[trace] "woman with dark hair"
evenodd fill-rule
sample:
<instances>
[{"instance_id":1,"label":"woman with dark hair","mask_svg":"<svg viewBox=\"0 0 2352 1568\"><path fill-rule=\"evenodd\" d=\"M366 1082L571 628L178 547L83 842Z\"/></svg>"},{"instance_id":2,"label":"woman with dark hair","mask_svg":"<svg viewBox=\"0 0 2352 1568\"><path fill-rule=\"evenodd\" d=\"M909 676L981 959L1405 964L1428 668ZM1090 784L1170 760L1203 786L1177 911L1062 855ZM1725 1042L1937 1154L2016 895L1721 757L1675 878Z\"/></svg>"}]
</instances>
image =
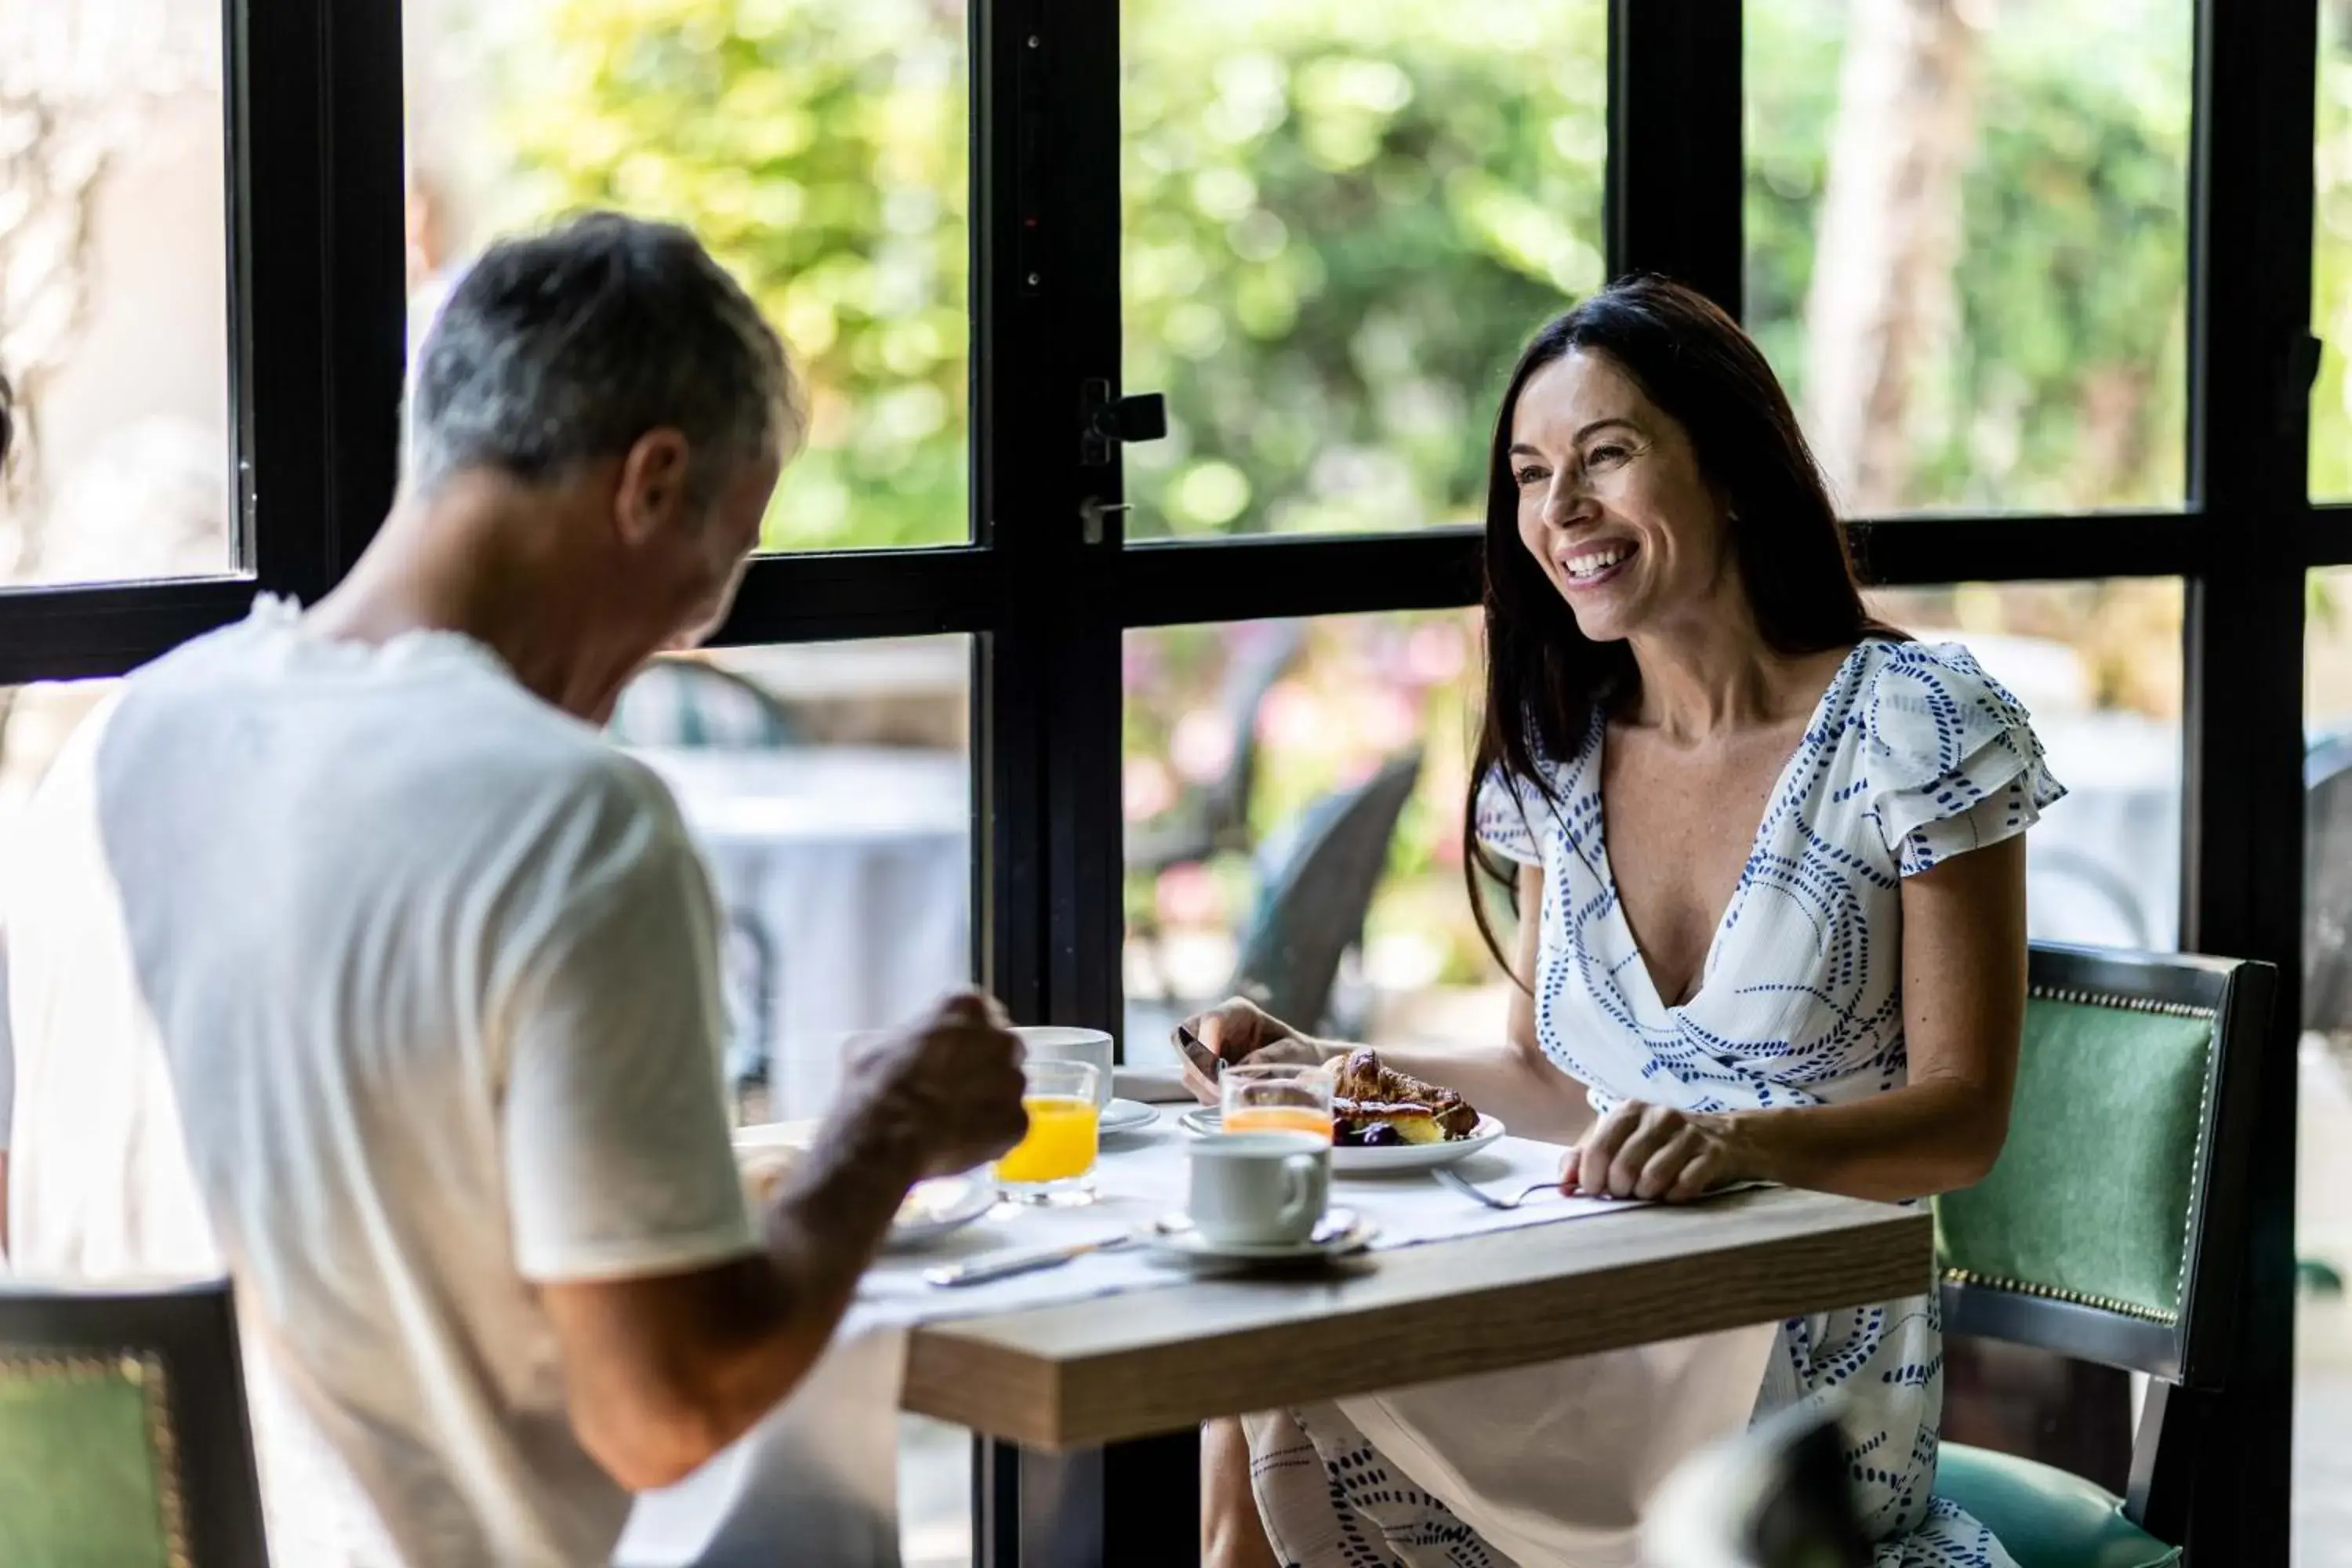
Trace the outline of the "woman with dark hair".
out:
<instances>
[{"instance_id":1,"label":"woman with dark hair","mask_svg":"<svg viewBox=\"0 0 2352 1568\"><path fill-rule=\"evenodd\" d=\"M1973 1183L2004 1142L2025 994L2023 833L2060 794L2021 708L1957 647L1923 647L1867 615L1829 497L1783 394L1755 345L1714 305L1676 284L1643 277L1597 294L1539 332L1509 379L1493 439L1486 555L1486 705L1466 829L1474 909L1481 874L1515 879L1521 914L1510 1038L1489 1047L1381 1052L1388 1066L1454 1088L1521 1132L1570 1143L1561 1175L1568 1191L1675 1201L1750 1179L1904 1202ZM1632 1530L1654 1482L1689 1448L1757 1415L1840 1391L1853 1475L1885 1565L2009 1563L1987 1531L1932 1495L1941 1398L1938 1302L1929 1278L1912 1299L1780 1325L1215 1425L1204 1448L1212 1560L1239 1563L1613 1565L1635 1561ZM1190 1022L1207 1051L1223 1059L1326 1059L1339 1051L1237 1000ZM1187 1068L1204 1097L1217 1064Z\"/></svg>"}]
</instances>

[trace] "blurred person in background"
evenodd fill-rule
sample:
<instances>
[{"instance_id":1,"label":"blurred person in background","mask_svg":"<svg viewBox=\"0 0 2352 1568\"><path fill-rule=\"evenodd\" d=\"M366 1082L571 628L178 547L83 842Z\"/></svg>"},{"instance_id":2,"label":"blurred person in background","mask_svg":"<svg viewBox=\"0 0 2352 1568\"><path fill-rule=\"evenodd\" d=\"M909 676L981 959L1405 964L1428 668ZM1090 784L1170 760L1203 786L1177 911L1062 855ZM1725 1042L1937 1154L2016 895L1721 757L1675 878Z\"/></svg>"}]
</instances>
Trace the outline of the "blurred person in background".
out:
<instances>
[{"instance_id":1,"label":"blurred person in background","mask_svg":"<svg viewBox=\"0 0 2352 1568\"><path fill-rule=\"evenodd\" d=\"M1753 342L1711 302L1675 283L1638 278L1597 293L1538 334L1510 379L1492 442L1486 547L1487 697L1465 830L1473 903L1485 925L1481 871L1517 887L1517 1000L1507 1037L1486 1048L1382 1049L1386 1065L1456 1090L1521 1133L1567 1142L1562 1184L1571 1193L1675 1202L1750 1180L1904 1203L1975 1183L2005 1142L2027 987L2023 834L2061 795L2023 709L1957 645L1924 646L1866 615L1832 505L1783 392ZM1660 1479L1697 1445L1843 1386L1846 1452L1880 1568L2011 1563L1989 1531L1933 1493L1943 1376L1935 1280L1907 1300L1522 1371L1212 1424L1204 1440L1204 1545L1221 1568L1396 1563L1407 1568L1631 1568L1641 1515ZM1348 1051L1234 1000L1190 1023L1207 1053L1186 1074L1204 1100L1223 1061L1327 1060Z\"/></svg>"},{"instance_id":2,"label":"blurred person in background","mask_svg":"<svg viewBox=\"0 0 2352 1568\"><path fill-rule=\"evenodd\" d=\"M695 646L725 616L804 414L782 344L740 289L684 230L598 214L490 248L445 300L411 385L402 491L362 560L315 608L264 596L247 617L128 677L68 744L35 795L5 916L16 1096L9 1235L18 1272L72 1279L228 1273L235 1281L273 1561L311 1565L583 1565L607 1562L635 1491L673 1484L746 1431L813 1366L911 1183L992 1158L1024 1132L1018 1046L992 1001L966 994L855 1054L827 1135L753 1206L730 1149L716 911L709 880L667 789L599 734L621 688L657 650Z\"/></svg>"}]
</instances>

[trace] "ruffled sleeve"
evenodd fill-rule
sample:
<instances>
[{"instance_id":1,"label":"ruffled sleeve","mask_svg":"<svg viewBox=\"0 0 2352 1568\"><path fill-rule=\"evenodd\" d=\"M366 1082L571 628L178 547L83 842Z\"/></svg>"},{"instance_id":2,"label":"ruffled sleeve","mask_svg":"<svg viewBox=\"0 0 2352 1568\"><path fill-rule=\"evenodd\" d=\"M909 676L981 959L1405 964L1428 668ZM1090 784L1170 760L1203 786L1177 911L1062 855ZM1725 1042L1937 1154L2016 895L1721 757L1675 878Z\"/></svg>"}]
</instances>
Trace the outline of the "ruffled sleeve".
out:
<instances>
[{"instance_id":1,"label":"ruffled sleeve","mask_svg":"<svg viewBox=\"0 0 2352 1568\"><path fill-rule=\"evenodd\" d=\"M1486 848L1517 864L1540 867L1544 862L1536 826L1549 819L1552 809L1533 782L1513 778L1499 768L1490 770L1481 784L1475 804L1475 829L1478 842Z\"/></svg>"},{"instance_id":2,"label":"ruffled sleeve","mask_svg":"<svg viewBox=\"0 0 2352 1568\"><path fill-rule=\"evenodd\" d=\"M1903 876L1914 876L1954 857L2025 832L2066 791L2050 773L2026 710L1958 645L1893 644L1875 675L1863 716L1870 799L1890 855Z\"/></svg>"}]
</instances>

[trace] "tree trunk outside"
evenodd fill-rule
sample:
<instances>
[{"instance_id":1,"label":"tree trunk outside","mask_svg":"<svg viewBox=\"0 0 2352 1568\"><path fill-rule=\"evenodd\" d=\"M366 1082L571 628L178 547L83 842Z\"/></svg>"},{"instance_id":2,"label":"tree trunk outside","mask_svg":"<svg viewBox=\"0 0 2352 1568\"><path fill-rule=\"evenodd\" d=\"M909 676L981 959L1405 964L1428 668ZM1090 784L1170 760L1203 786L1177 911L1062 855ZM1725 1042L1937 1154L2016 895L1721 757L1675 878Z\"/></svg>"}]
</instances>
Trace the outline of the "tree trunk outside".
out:
<instances>
[{"instance_id":1,"label":"tree trunk outside","mask_svg":"<svg viewBox=\"0 0 2352 1568\"><path fill-rule=\"evenodd\" d=\"M1852 516L1899 509L1907 500L1911 441L1922 369L1935 363L1958 327L1953 272L1959 254L1962 178L1973 144L1979 25L1961 0L1856 0L1852 4L1805 316L1807 344L1802 419L1843 509Z\"/></svg>"}]
</instances>

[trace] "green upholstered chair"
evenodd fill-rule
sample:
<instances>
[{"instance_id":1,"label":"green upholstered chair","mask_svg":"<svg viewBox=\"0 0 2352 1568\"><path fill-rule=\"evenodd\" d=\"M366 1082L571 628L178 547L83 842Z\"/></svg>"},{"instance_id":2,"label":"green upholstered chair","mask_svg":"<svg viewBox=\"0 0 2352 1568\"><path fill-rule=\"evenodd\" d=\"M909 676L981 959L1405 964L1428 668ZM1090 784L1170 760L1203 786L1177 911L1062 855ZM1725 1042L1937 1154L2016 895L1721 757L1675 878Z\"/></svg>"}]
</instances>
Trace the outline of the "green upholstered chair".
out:
<instances>
[{"instance_id":1,"label":"green upholstered chair","mask_svg":"<svg viewBox=\"0 0 2352 1568\"><path fill-rule=\"evenodd\" d=\"M225 1282L128 1293L100 1294L37 1289L0 1280L0 1562L11 1568L266 1568L264 1531L230 1289Z\"/></svg>"},{"instance_id":2,"label":"green upholstered chair","mask_svg":"<svg viewBox=\"0 0 2352 1568\"><path fill-rule=\"evenodd\" d=\"M2011 1131L2000 1161L1981 1184L1935 1203L1946 1333L2010 1341L2150 1376L2126 1499L2048 1465L1951 1443L1942 1448L1937 1490L1986 1523L2022 1568L2151 1568L2181 1561L2188 1450L2177 1391L2213 1389L2223 1380L2242 1244L2243 1183L2256 1067L2270 1018L2277 973L2268 963L2036 945L2031 955L2030 995Z\"/></svg>"}]
</instances>

